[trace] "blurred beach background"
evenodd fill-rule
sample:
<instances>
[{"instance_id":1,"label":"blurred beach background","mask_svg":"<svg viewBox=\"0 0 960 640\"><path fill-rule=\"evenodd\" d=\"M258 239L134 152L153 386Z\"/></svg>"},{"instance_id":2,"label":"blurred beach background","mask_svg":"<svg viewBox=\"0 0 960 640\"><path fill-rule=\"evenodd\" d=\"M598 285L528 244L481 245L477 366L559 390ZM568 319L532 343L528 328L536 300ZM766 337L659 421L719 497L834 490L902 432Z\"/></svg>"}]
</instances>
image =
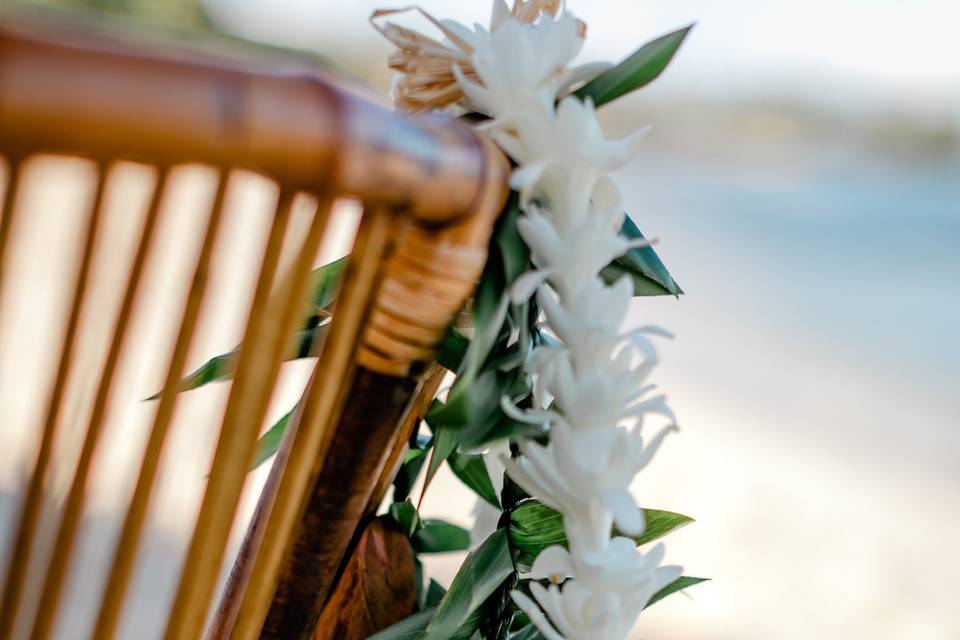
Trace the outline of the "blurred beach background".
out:
<instances>
[{"instance_id":1,"label":"blurred beach background","mask_svg":"<svg viewBox=\"0 0 960 640\"><path fill-rule=\"evenodd\" d=\"M690 514L698 521L667 538L668 560L712 581L658 604L642 615L635 637L664 640L957 640L960 636L957 577L960 571L960 179L960 5L954 0L642 0L571 0L568 7L590 25L582 60L619 60L649 39L695 21L696 27L665 74L651 86L602 110L604 126L611 137L648 123L654 127L639 158L616 176L631 214L646 235L660 239L657 251L686 294L678 298L637 298L632 322L663 325L677 336L661 345L662 363L655 380L669 396L682 426L633 487L642 505ZM390 47L366 21L383 0L50 1L35 4L57 5L118 25L130 20L139 29L210 31L271 46L306 50L385 97L390 85L384 61ZM177 487L157 496L153 530L124 637L156 637L180 566L168 560L186 547L205 474L173 473ZM110 557L90 541L109 535L128 498L115 478L134 471L141 444L114 453L85 528L83 567L92 573ZM204 469L226 395L222 384L192 393L193 421L178 420L170 456ZM4 425L0 434L0 542L6 541L35 444L25 432ZM453 476L443 470L424 501L424 514L470 526L472 498ZM487 0L424 0L418 4L438 17L485 24L490 10ZM11 403L26 387L10 344L0 364L0 394ZM78 585L61 637L81 637L90 620ZM447 585L463 556L454 554L429 560L428 572ZM290 390L270 412L283 414L309 363L286 364ZM207 336L195 364L235 343L229 331ZM250 476L245 514L266 474L265 466ZM147 382L128 393L141 398L157 390ZM357 212L341 211L345 239Z\"/></svg>"}]
</instances>

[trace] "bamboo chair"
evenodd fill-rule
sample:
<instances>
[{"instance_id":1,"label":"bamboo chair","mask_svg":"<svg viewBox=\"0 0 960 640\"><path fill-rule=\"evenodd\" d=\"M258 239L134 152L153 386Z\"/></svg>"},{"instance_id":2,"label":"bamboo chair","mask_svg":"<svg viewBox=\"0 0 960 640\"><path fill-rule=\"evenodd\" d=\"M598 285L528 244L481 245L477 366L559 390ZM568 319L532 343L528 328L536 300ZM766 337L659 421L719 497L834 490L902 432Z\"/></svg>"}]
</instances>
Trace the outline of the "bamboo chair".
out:
<instances>
[{"instance_id":1,"label":"bamboo chair","mask_svg":"<svg viewBox=\"0 0 960 640\"><path fill-rule=\"evenodd\" d=\"M372 611L387 594L405 608L404 585L391 576L409 574L411 559L404 557L405 541L382 522L369 524L403 453L404 445L441 381L433 350L470 294L484 263L493 222L504 201L508 168L502 155L461 123L441 117L403 117L370 102L308 68L221 59L188 51L138 47L43 23L0 23L0 155L8 168L0 221L0 300L10 279L2 266L31 212L20 203L30 158L40 153L85 158L96 164L95 196L84 218L76 270L67 274L72 298L63 317L59 358L50 364L50 396L26 428L41 435L20 511L12 520L0 622L0 640L13 637L15 628L39 640L53 634L76 549L75 540L121 356L137 358L128 336L133 317L152 312L142 276L166 208L162 206L170 173L182 164L199 163L215 169L219 178L187 292L135 487L112 556L112 563L93 630L71 629L69 637L114 638L125 603L166 436L181 395L177 392L209 287L212 253L225 233L231 174L251 170L275 183L279 194L270 217L240 352L202 502L164 633L170 639L221 638L308 638L324 615L317 637L361 638L404 613ZM100 225L113 164L128 160L152 166L156 179L131 263L115 265L127 278L102 366L88 390L92 407L55 529L56 542L40 573L41 601L33 617L21 607L40 528L41 502L54 466L52 451L63 434L65 388L73 372L93 276L91 264L103 248ZM212 604L239 500L285 352L296 330L317 250L327 231L332 204L344 195L360 200L363 212L327 337L291 422L218 605ZM294 201L306 194L316 202L307 233L287 238ZM344 622L342 612L360 602L366 613ZM294 258L281 278L281 255L292 245Z\"/></svg>"}]
</instances>

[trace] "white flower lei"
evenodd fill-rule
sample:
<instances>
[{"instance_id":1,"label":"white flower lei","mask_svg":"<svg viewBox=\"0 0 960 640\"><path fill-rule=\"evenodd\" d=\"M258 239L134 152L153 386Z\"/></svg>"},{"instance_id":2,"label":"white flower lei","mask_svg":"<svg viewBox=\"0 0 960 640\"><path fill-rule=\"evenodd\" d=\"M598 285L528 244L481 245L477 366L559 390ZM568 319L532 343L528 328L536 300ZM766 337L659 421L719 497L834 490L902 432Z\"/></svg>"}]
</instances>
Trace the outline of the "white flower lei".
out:
<instances>
[{"instance_id":1,"label":"white flower lei","mask_svg":"<svg viewBox=\"0 0 960 640\"><path fill-rule=\"evenodd\" d=\"M476 24L472 30L452 21L434 21L447 35L446 43L431 42L431 54L448 65L440 73L453 73L442 93L462 92L459 105L492 118L480 127L517 163L510 185L520 192L523 213L517 229L530 249L534 269L515 282L510 295L518 305L534 294L551 332L560 340L556 345L536 347L524 365L534 380L534 408L520 410L504 397L503 409L515 419L549 427L549 444L519 441L520 457L501 456L509 477L525 491L562 514L569 547L552 546L538 554L530 573L532 599L517 589L510 594L547 640L624 639L653 594L682 575L680 566L660 566L665 550L661 543L644 555L629 536L640 536L646 523L628 487L638 472L648 464L667 433L676 428L673 413L647 380L658 359L649 335L670 335L654 326L621 331L634 288L628 276L608 286L599 275L604 266L646 240L632 243L617 234L625 218L619 192L607 174L631 160L645 129L619 141L604 140L592 102L567 95L571 87L599 71L596 65L569 69L584 41L584 26L568 12L546 2L518 2L511 13L504 0L495 0L490 30ZM430 87L441 86L434 68L427 79L401 74L395 80L398 102L409 106ZM664 416L669 424L648 440L641 434L645 417Z\"/></svg>"}]
</instances>

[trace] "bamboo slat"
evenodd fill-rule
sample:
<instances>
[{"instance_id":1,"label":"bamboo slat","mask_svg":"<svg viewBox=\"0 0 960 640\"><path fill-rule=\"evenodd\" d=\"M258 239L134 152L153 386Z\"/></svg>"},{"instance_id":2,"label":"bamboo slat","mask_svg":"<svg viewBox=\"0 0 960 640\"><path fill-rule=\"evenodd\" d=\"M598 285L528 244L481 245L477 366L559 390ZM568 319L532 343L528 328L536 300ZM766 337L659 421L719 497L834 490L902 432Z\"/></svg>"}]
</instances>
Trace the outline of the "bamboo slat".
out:
<instances>
[{"instance_id":1,"label":"bamboo slat","mask_svg":"<svg viewBox=\"0 0 960 640\"><path fill-rule=\"evenodd\" d=\"M311 266L329 222L333 200L327 197L318 204L309 230L299 250L291 275L278 292L280 300L285 300L281 314L280 330L274 337L271 353L274 365L279 366L284 354L288 352L290 339L300 319L301 302L306 296ZM257 524L263 517L263 525L273 503L275 487L268 482L261 494L261 499L238 558L233 567L208 632L207 638L219 638L226 637L236 620L243 595L249 579L255 552L259 547L265 527ZM283 469L289 452L289 446L285 446L278 453L276 463ZM283 291L282 287L289 287L289 291Z\"/></svg>"},{"instance_id":2,"label":"bamboo slat","mask_svg":"<svg viewBox=\"0 0 960 640\"><path fill-rule=\"evenodd\" d=\"M150 249L168 174L166 168L158 171L157 181L148 207L135 257L128 276L124 296L116 321L108 354L103 368L85 438L64 509L51 558L48 565L41 598L34 623L31 637L37 640L49 637L57 616L60 595L70 561L77 528L83 508L86 484L93 456L99 444L106 411L111 394L115 371L123 346L140 283L145 262Z\"/></svg>"},{"instance_id":3,"label":"bamboo slat","mask_svg":"<svg viewBox=\"0 0 960 640\"><path fill-rule=\"evenodd\" d=\"M5 256L16 208L15 206L22 172L22 163L15 158L11 158L9 164L8 180L2 206L0 210L0 243L0 294L3 290Z\"/></svg>"},{"instance_id":4,"label":"bamboo slat","mask_svg":"<svg viewBox=\"0 0 960 640\"><path fill-rule=\"evenodd\" d=\"M125 518L98 616L94 638L113 638L125 597L131 574L166 435L173 415L178 391L177 384L183 376L187 356L193 337L201 306L206 290L214 244L219 230L223 212L223 204L229 179L229 175L221 175L209 217L202 247L196 263L193 280L187 294L176 343L173 352L134 492Z\"/></svg>"},{"instance_id":5,"label":"bamboo slat","mask_svg":"<svg viewBox=\"0 0 960 640\"><path fill-rule=\"evenodd\" d=\"M274 380L279 367L275 366L269 349L281 319L279 313L271 314L268 302L280 260L293 200L293 192L283 192L281 196L269 236L249 313L245 334L207 486L165 635L168 640L185 640L197 638L201 634L245 478L255 452L257 437L272 393Z\"/></svg>"},{"instance_id":6,"label":"bamboo slat","mask_svg":"<svg viewBox=\"0 0 960 640\"><path fill-rule=\"evenodd\" d=\"M289 456L267 518L264 532L230 637L236 640L252 640L259 637L294 529L303 513L309 489L319 474L318 466L330 445L334 429L344 402L346 381L350 379L357 342L375 290L380 263L379 257L387 244L392 219L388 211L376 208L365 213L348 265L343 286L350 296L341 297L336 307L336 320L333 324L325 346L315 367L304 398L284 438L293 438Z\"/></svg>"},{"instance_id":7,"label":"bamboo slat","mask_svg":"<svg viewBox=\"0 0 960 640\"><path fill-rule=\"evenodd\" d=\"M61 349L60 359L53 387L49 398L39 450L27 491L6 577L3 604L0 613L0 638L5 640L11 636L16 621L44 495L44 486L52 452L57 436L59 417L64 394L73 361L75 341L86 294L90 268L96 245L99 226L103 211L103 200L107 179L106 167L100 166L93 201L83 240L83 252L73 289L73 297Z\"/></svg>"}]
</instances>

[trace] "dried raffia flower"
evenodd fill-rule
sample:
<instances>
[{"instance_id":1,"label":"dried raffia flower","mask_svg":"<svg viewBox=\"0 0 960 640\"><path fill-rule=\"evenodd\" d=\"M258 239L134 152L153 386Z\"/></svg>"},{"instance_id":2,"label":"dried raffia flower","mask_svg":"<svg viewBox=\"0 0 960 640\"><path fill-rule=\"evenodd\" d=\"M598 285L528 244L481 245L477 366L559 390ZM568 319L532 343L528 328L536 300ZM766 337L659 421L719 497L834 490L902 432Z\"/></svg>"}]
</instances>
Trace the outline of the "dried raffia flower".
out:
<instances>
[{"instance_id":1,"label":"dried raffia flower","mask_svg":"<svg viewBox=\"0 0 960 640\"><path fill-rule=\"evenodd\" d=\"M388 66L398 72L393 85L395 105L403 111L414 112L443 108L463 100L464 94L453 72L453 66L458 66L463 76L477 84L482 85L474 69L472 61L475 33L463 25L449 20L438 20L417 5L394 9L382 9L374 11L370 18L373 27L398 48L388 57ZM507 8L505 0L495 0L490 26L492 32L507 20L533 24L541 15L555 16L560 6L560 0L516 0L512 9ZM379 19L412 11L418 12L437 28L447 40L443 42L414 30L389 21L381 23ZM579 21L578 30L581 37L585 36L585 25Z\"/></svg>"}]
</instances>

